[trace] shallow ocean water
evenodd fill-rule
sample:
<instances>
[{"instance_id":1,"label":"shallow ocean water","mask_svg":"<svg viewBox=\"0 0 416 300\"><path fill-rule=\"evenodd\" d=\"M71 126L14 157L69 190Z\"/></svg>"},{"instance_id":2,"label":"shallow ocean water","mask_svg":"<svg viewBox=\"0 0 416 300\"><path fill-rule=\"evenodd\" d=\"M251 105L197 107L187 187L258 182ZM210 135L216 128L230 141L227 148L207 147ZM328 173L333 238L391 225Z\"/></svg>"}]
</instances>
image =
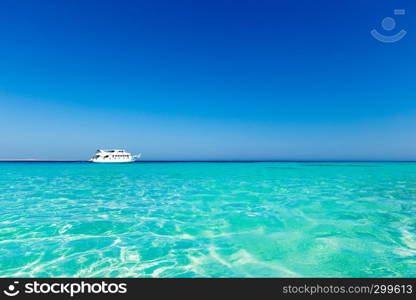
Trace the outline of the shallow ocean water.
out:
<instances>
[{"instance_id":1,"label":"shallow ocean water","mask_svg":"<svg viewBox=\"0 0 416 300\"><path fill-rule=\"evenodd\" d=\"M267 277L416 277L416 163L150 163L116 164L62 163L0 163L0 277Z\"/></svg>"}]
</instances>

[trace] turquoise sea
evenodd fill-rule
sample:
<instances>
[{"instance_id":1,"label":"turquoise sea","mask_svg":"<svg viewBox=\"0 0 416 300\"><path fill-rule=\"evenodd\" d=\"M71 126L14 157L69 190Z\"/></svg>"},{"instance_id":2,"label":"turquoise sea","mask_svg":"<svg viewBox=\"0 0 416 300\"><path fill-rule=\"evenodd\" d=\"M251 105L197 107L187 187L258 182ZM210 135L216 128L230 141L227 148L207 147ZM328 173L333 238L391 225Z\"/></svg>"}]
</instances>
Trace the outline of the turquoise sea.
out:
<instances>
[{"instance_id":1,"label":"turquoise sea","mask_svg":"<svg viewBox=\"0 0 416 300\"><path fill-rule=\"evenodd\" d=\"M416 277L416 163L233 163L145 163L123 164L57 163L0 163L0 277L126 277L404 277Z\"/></svg>"}]
</instances>

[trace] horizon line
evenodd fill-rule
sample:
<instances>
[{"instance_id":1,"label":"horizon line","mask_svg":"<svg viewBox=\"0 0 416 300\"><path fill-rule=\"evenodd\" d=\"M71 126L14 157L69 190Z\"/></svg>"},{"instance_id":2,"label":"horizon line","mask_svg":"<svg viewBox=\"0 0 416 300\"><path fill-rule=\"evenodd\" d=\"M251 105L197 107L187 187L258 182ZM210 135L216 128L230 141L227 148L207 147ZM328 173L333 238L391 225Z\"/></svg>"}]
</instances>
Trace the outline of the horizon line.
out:
<instances>
[{"instance_id":1,"label":"horizon line","mask_svg":"<svg viewBox=\"0 0 416 300\"><path fill-rule=\"evenodd\" d=\"M283 160L285 159L267 160L250 159L230 160L225 159L223 160L210 160L204 159L206 160L143 160L132 162L133 163L190 163L194 162L209 163L251 163L274 162L303 163L326 162L370 162L368 163L375 162L373 163L382 162L399 162L406 163L416 162L416 160L395 160L387 159L385 160L381 159L371 160L365 159L361 160L357 159L351 160L339 159L341 160L327 159L329 160L321 159L317 160L309 159L301 159L297 160L291 159ZM37 159L0 159L0 162L17 162L48 163L46 162L55 163L92 163L87 160L59 160Z\"/></svg>"}]
</instances>

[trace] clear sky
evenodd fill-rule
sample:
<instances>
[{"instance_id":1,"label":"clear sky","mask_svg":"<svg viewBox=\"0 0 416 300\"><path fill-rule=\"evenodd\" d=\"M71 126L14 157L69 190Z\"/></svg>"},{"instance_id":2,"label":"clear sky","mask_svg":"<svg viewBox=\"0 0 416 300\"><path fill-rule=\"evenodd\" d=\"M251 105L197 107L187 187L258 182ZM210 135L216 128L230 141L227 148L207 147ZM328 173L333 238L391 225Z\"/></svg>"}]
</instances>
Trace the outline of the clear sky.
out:
<instances>
[{"instance_id":1,"label":"clear sky","mask_svg":"<svg viewBox=\"0 0 416 300\"><path fill-rule=\"evenodd\" d=\"M2 0L0 6L0 158L88 159L97 148L123 148L134 153L142 152L145 160L196 159L339 159L416 160L416 2L412 0L359 0L189 1L28 1ZM399 42L387 44L376 40L369 34L373 28L388 36L407 29L408 34ZM390 31L384 30L380 23L386 17L394 17L397 27ZM406 9L406 15L393 15L393 9Z\"/></svg>"}]
</instances>

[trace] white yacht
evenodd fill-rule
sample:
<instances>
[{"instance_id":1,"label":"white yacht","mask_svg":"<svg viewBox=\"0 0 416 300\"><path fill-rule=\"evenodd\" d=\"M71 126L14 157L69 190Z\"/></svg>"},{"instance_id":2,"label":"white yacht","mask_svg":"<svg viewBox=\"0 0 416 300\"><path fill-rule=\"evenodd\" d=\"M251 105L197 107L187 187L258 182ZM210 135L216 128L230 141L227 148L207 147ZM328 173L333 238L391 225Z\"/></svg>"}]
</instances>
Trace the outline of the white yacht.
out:
<instances>
[{"instance_id":1,"label":"white yacht","mask_svg":"<svg viewBox=\"0 0 416 300\"><path fill-rule=\"evenodd\" d=\"M97 150L94 156L89 160L90 162L101 163L126 163L133 162L139 159L141 155L141 154L136 155L132 155L132 154L123 150L113 149L115 150L104 150L98 149L100 150Z\"/></svg>"}]
</instances>

